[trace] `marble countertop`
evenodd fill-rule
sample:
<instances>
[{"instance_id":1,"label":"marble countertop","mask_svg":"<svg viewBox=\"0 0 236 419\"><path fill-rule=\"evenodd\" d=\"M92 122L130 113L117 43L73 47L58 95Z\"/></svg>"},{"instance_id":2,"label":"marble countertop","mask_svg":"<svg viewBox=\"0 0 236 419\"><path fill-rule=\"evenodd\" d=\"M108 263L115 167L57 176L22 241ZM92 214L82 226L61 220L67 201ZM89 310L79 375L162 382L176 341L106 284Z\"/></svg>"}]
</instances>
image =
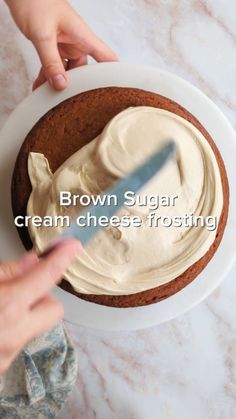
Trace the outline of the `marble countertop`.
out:
<instances>
[{"instance_id":1,"label":"marble countertop","mask_svg":"<svg viewBox=\"0 0 236 419\"><path fill-rule=\"evenodd\" d=\"M79 360L79 369L76 387L59 419L219 419L233 419L236 415L236 302L236 265L222 285L206 301L183 316L166 324L142 331L119 333L104 332L68 325L77 349ZM73 4L101 37L116 51L122 61L150 64L175 73L188 80L205 92L221 109L236 129L236 85L235 81L236 67L236 4L233 0L99 0L73 0ZM0 125L23 98L30 93L32 81L37 73L39 62L33 47L19 32L14 25L3 2L0 2L0 85L1 91L0 114Z\"/></svg>"}]
</instances>

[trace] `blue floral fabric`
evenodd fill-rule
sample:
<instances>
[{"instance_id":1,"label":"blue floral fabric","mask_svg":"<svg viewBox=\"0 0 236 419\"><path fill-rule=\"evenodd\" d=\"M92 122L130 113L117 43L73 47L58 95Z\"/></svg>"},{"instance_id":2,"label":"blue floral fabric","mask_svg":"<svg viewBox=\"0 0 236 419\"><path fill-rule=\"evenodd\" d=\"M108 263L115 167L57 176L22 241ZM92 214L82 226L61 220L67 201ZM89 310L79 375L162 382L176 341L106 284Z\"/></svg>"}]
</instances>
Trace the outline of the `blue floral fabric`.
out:
<instances>
[{"instance_id":1,"label":"blue floral fabric","mask_svg":"<svg viewBox=\"0 0 236 419\"><path fill-rule=\"evenodd\" d=\"M9 369L0 379L0 418L9 419L48 419L55 418L65 402L75 382L77 374L77 360L75 351L69 337L62 324L60 324L50 332L43 335L31 342L18 357Z\"/></svg>"}]
</instances>

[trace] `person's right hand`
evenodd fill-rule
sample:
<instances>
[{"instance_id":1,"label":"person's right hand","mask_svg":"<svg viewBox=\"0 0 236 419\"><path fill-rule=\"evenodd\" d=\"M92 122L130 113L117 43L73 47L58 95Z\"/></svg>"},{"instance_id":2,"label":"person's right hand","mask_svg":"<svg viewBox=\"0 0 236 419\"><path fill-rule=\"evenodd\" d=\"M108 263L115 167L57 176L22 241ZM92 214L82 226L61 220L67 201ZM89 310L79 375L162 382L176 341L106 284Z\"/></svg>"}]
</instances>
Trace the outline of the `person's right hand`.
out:
<instances>
[{"instance_id":1,"label":"person's right hand","mask_svg":"<svg viewBox=\"0 0 236 419\"><path fill-rule=\"evenodd\" d=\"M6 371L16 356L29 341L36 336L52 328L63 316L63 306L55 299L49 293L55 284L59 282L63 274L75 257L80 251L81 247L79 242L74 240L67 240L58 245L53 252L43 259L38 259L36 252L29 252L18 261L0 264L0 374Z\"/></svg>"}]
</instances>

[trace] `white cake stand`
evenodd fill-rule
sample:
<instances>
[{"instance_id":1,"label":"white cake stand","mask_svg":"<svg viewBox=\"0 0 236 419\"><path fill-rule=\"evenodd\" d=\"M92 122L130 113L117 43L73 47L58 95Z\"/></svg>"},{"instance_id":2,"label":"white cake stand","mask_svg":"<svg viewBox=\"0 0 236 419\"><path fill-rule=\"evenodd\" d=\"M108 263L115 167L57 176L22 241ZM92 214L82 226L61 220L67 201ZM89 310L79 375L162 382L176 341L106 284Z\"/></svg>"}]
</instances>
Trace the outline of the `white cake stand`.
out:
<instances>
[{"instance_id":1,"label":"white cake stand","mask_svg":"<svg viewBox=\"0 0 236 419\"><path fill-rule=\"evenodd\" d=\"M120 63L103 63L75 69L69 72L70 86L63 92L54 92L48 85L44 85L24 100L10 116L0 134L0 197L1 201L0 210L0 241L1 259L10 259L22 254L23 248L14 225L11 207L10 192L11 178L16 157L23 140L34 124L50 109L62 101L78 93L101 87L116 86L140 88L166 96L182 105L197 117L214 139L221 153L226 165L231 191L229 218L223 240L214 257L201 274L191 284L175 295L161 302L144 307L121 309L102 306L83 301L57 287L54 293L65 306L65 318L76 324L99 329L120 330L131 330L144 328L158 324L174 318L190 309L207 297L220 283L230 270L236 258L236 242L235 238L236 226L236 166L234 162L236 154L236 136L234 130L216 105L200 91L185 81L169 73L154 68Z\"/></svg>"}]
</instances>

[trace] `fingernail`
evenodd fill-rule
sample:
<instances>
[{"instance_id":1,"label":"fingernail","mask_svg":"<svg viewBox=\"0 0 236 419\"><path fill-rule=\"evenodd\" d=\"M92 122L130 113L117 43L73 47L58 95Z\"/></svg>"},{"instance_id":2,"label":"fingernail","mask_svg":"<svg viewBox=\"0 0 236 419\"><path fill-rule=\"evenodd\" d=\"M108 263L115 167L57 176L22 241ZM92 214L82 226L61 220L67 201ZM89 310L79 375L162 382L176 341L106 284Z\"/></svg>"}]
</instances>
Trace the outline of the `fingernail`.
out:
<instances>
[{"instance_id":1,"label":"fingernail","mask_svg":"<svg viewBox=\"0 0 236 419\"><path fill-rule=\"evenodd\" d=\"M59 75L55 75L49 79L50 83L55 89L59 90L63 90L67 85L67 80L65 76L61 74L57 74Z\"/></svg>"}]
</instances>

